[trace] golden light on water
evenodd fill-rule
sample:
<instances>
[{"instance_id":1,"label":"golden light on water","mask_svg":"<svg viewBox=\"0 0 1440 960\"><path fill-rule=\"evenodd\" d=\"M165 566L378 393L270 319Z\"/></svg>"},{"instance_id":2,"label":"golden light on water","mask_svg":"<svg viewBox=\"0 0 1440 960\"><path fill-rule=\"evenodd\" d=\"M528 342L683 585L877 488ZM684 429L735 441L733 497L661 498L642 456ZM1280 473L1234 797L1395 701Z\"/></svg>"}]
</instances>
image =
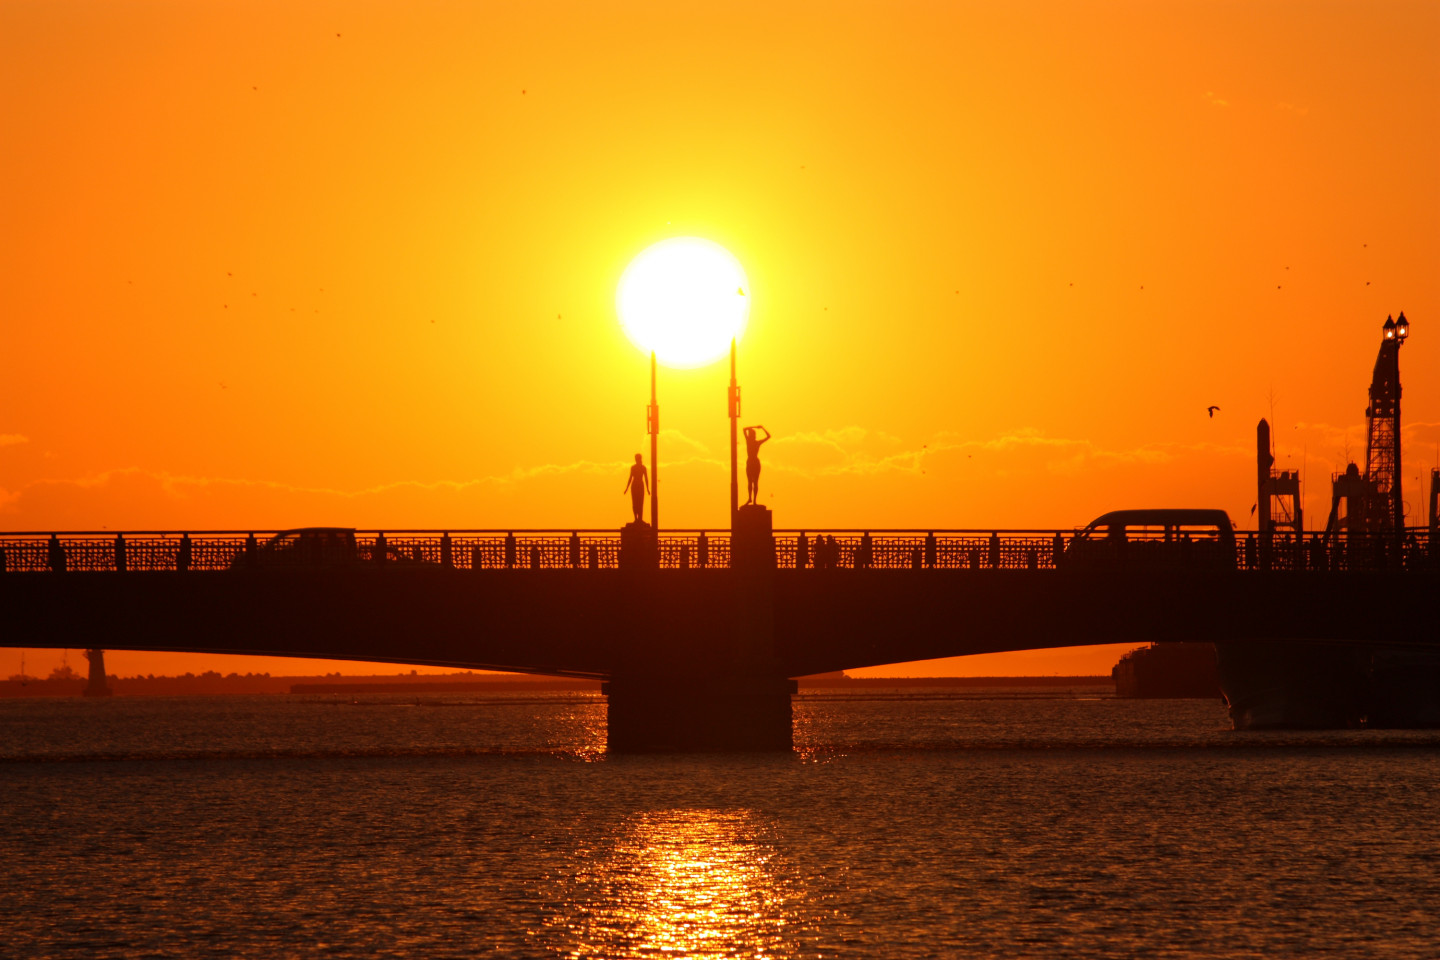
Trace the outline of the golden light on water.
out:
<instances>
[{"instance_id":1,"label":"golden light on water","mask_svg":"<svg viewBox=\"0 0 1440 960\"><path fill-rule=\"evenodd\" d=\"M739 262L723 246L699 237L678 237L656 243L637 255L623 274L617 290L616 305L627 336L643 350L655 352L660 363L674 367L697 367L723 357L732 339L742 335L748 315L750 301L748 280Z\"/></svg>"},{"instance_id":2,"label":"golden light on water","mask_svg":"<svg viewBox=\"0 0 1440 960\"><path fill-rule=\"evenodd\" d=\"M576 956L770 957L789 953L796 934L793 911L801 896L795 882L779 871L776 851L761 838L765 830L756 817L745 811L674 810L642 814L627 823L592 870L577 878L575 897L579 915L574 930L580 943L571 953Z\"/></svg>"}]
</instances>

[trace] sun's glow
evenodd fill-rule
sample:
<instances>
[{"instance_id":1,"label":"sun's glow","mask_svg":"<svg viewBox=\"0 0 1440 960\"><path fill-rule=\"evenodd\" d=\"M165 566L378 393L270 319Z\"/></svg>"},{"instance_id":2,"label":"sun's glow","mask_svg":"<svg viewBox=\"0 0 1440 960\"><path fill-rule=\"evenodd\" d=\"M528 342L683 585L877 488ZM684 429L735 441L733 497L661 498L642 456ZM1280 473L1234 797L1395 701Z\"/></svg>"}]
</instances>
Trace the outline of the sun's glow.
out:
<instances>
[{"instance_id":1,"label":"sun's glow","mask_svg":"<svg viewBox=\"0 0 1440 960\"><path fill-rule=\"evenodd\" d=\"M654 351L659 362L672 367L697 367L724 356L732 338L741 337L749 314L750 292L743 267L724 247L699 237L678 237L656 243L642 252L630 263L620 281L615 301L626 335L643 350Z\"/></svg>"}]
</instances>

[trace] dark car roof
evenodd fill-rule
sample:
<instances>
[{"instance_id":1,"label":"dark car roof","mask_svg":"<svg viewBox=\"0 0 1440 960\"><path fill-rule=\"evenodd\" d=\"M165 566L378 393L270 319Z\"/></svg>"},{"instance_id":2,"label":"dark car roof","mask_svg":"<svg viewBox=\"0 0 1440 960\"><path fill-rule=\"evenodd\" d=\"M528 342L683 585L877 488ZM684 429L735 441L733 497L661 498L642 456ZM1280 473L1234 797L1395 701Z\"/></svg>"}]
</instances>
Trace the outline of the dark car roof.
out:
<instances>
[{"instance_id":1,"label":"dark car roof","mask_svg":"<svg viewBox=\"0 0 1440 960\"><path fill-rule=\"evenodd\" d=\"M309 527L307 528L297 528L279 531L277 532L276 536L282 536L291 534L318 533L338 533L351 534L355 533L356 528L323 527Z\"/></svg>"},{"instance_id":2,"label":"dark car roof","mask_svg":"<svg viewBox=\"0 0 1440 960\"><path fill-rule=\"evenodd\" d=\"M1226 530L1233 529L1227 512L1222 509L1141 509L1108 512L1090 523L1089 527L1124 525L1129 526L1151 526L1214 525Z\"/></svg>"}]
</instances>

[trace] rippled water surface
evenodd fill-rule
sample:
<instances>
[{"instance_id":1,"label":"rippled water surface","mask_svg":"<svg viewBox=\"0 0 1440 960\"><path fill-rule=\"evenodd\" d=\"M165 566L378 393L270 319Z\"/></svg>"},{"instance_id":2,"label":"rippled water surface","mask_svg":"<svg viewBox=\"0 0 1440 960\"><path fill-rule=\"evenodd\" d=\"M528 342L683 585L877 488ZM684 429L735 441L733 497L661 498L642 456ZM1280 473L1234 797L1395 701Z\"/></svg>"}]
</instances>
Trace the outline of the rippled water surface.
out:
<instances>
[{"instance_id":1,"label":"rippled water surface","mask_svg":"<svg viewBox=\"0 0 1440 960\"><path fill-rule=\"evenodd\" d=\"M1299 956L1436 957L1440 928L1440 733L1233 734L1219 702L971 697L908 695L798 697L795 756L606 757L603 701L586 697L247 697L0 701L0 956L67 956L1086 957Z\"/></svg>"}]
</instances>

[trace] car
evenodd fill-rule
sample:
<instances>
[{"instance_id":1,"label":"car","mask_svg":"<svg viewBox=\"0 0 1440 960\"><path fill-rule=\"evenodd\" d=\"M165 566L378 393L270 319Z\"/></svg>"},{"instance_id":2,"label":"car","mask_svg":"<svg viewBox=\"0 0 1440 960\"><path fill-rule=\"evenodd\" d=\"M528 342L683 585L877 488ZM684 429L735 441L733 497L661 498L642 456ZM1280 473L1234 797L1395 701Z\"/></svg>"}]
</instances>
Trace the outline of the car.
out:
<instances>
[{"instance_id":1,"label":"car","mask_svg":"<svg viewBox=\"0 0 1440 960\"><path fill-rule=\"evenodd\" d=\"M1075 535L1060 558L1062 568L1115 568L1132 570L1181 567L1207 569L1234 569L1236 565L1236 541L1233 523L1223 509L1144 509L1114 511L1100 516Z\"/></svg>"},{"instance_id":2,"label":"car","mask_svg":"<svg viewBox=\"0 0 1440 960\"><path fill-rule=\"evenodd\" d=\"M248 541L246 550L235 557L230 564L232 569L248 567L296 567L313 568L346 565L358 562L360 558L354 528L311 527L281 531L264 542L251 548Z\"/></svg>"}]
</instances>

